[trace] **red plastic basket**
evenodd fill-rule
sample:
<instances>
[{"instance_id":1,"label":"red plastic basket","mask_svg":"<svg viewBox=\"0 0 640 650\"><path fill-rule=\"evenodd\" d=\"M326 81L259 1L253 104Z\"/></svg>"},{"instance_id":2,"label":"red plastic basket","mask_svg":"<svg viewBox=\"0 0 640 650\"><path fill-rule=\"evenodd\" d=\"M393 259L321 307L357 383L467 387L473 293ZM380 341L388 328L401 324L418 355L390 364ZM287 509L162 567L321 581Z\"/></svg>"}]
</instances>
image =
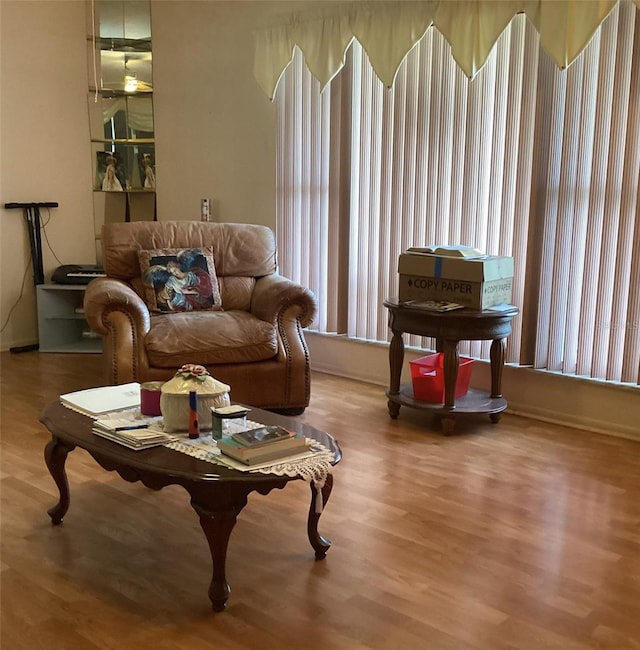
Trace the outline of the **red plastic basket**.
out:
<instances>
[{"instance_id":1,"label":"red plastic basket","mask_svg":"<svg viewBox=\"0 0 640 650\"><path fill-rule=\"evenodd\" d=\"M435 353L410 362L414 399L435 403L444 403L444 372L443 367L444 357L443 353ZM465 357L459 357L459 367L456 384L455 395L456 399L465 395L468 391L470 384L473 360Z\"/></svg>"}]
</instances>

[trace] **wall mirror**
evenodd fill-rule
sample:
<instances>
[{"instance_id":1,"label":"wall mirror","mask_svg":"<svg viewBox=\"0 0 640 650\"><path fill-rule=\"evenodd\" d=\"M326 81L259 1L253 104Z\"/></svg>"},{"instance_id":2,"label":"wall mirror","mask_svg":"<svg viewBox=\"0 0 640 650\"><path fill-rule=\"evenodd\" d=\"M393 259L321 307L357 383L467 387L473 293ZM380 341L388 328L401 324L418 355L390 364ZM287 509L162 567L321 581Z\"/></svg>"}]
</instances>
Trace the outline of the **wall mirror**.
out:
<instances>
[{"instance_id":1,"label":"wall mirror","mask_svg":"<svg viewBox=\"0 0 640 650\"><path fill-rule=\"evenodd\" d=\"M155 144L154 137L151 14L150 0L87 0L87 29L89 86L88 101L93 173L94 213L98 261L100 262L100 235L103 223L113 221L152 220L156 218L155 189Z\"/></svg>"}]
</instances>

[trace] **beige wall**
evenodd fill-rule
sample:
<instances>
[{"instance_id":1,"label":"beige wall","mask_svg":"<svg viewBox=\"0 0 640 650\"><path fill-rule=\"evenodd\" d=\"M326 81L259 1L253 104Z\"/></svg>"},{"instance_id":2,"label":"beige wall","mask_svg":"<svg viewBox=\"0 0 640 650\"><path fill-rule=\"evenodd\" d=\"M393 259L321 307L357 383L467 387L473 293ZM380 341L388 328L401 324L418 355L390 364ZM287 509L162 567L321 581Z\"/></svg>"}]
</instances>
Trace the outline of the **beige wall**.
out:
<instances>
[{"instance_id":1,"label":"beige wall","mask_svg":"<svg viewBox=\"0 0 640 650\"><path fill-rule=\"evenodd\" d=\"M253 29L267 12L274 10L281 3L259 2L160 2L152 4L157 175L159 219L199 218L201 198L212 198L215 220L239 222L248 221L275 226L275 107L263 93L253 78Z\"/></svg>"},{"instance_id":2,"label":"beige wall","mask_svg":"<svg viewBox=\"0 0 640 650\"><path fill-rule=\"evenodd\" d=\"M90 152L88 138L86 49L84 4L77 2L42 2L1 0L0 5L1 38L0 43L0 203L58 201L59 208L51 210L46 234L57 261L43 236L43 248L45 272L61 263L94 261ZM20 295L23 276L30 259L27 230L20 210L0 210L0 242L1 320L4 326L9 310ZM1 349L37 341L37 329L33 275L30 268L24 283L25 291L1 336ZM42 216L47 220L49 216L45 210Z\"/></svg>"},{"instance_id":3,"label":"beige wall","mask_svg":"<svg viewBox=\"0 0 640 650\"><path fill-rule=\"evenodd\" d=\"M253 79L253 29L263 24L270 14L294 11L299 2L239 2L152 0L158 219L199 219L201 198L212 198L215 219L223 221L250 221L275 227L275 108ZM60 208L53 210L46 231L53 253L43 241L45 278L61 263L95 263L91 158L87 105L88 83L85 3L78 0L0 0L1 48L0 102L0 202L58 201ZM0 209L1 285L1 323L20 295L22 278L30 258L27 231L20 212ZM0 349L37 342L37 321L32 274L29 270L23 295L0 338Z\"/></svg>"}]
</instances>

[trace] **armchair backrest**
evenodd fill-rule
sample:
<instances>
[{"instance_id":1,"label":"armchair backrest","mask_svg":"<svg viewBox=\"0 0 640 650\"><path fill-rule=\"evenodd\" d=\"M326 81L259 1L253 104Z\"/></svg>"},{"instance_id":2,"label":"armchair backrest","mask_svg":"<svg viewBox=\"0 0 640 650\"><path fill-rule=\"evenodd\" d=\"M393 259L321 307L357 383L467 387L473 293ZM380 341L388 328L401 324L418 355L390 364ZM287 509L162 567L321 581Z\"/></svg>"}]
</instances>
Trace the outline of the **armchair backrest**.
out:
<instances>
[{"instance_id":1,"label":"armchair backrest","mask_svg":"<svg viewBox=\"0 0 640 650\"><path fill-rule=\"evenodd\" d=\"M276 272L276 245L273 231L265 226L252 224L218 223L195 221L109 223L102 227L102 264L107 276L128 282L142 296L140 261L138 257L139 250L152 250L166 248L188 248L213 247L214 262L219 283L223 307L227 309L248 309L254 285L257 278Z\"/></svg>"}]
</instances>

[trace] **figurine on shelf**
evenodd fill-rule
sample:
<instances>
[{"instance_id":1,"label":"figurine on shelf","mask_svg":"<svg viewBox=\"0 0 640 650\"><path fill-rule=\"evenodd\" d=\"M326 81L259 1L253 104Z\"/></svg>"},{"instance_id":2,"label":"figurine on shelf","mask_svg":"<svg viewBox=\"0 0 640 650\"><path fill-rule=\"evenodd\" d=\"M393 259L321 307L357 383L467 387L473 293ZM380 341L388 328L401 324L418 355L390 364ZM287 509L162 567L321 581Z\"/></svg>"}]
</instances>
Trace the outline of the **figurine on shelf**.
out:
<instances>
[{"instance_id":1,"label":"figurine on shelf","mask_svg":"<svg viewBox=\"0 0 640 650\"><path fill-rule=\"evenodd\" d=\"M144 189L155 189L156 183L155 174L153 168L151 154L145 153L147 154L143 154L142 160L144 169Z\"/></svg>"},{"instance_id":2,"label":"figurine on shelf","mask_svg":"<svg viewBox=\"0 0 640 650\"><path fill-rule=\"evenodd\" d=\"M112 155L107 155L106 160L106 166L105 175L102 184L102 191L123 191L123 188L116 174L116 169L117 159Z\"/></svg>"}]
</instances>

